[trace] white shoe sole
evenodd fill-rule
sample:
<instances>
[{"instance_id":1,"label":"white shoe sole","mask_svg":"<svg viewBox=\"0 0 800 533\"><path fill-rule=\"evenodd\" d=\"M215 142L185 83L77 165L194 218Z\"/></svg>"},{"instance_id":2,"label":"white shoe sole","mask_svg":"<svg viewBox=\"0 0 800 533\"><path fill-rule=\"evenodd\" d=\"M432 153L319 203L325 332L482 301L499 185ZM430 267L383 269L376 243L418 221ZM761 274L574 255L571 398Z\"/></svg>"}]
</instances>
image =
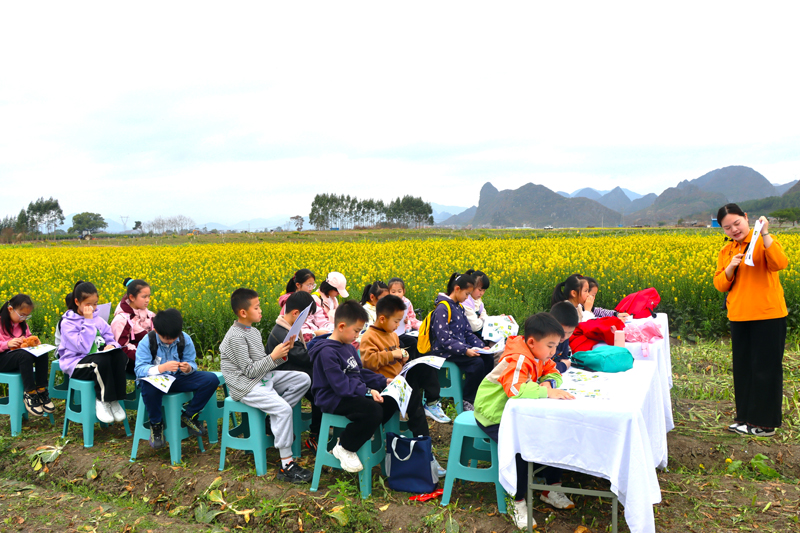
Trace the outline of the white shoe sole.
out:
<instances>
[{"instance_id":1,"label":"white shoe sole","mask_svg":"<svg viewBox=\"0 0 800 533\"><path fill-rule=\"evenodd\" d=\"M348 472L353 473L360 472L363 468L363 464L359 463L358 467L353 466L346 464L346 459L343 454L339 454L339 450L347 451L337 445L332 451L332 453L340 462L342 469Z\"/></svg>"}]
</instances>

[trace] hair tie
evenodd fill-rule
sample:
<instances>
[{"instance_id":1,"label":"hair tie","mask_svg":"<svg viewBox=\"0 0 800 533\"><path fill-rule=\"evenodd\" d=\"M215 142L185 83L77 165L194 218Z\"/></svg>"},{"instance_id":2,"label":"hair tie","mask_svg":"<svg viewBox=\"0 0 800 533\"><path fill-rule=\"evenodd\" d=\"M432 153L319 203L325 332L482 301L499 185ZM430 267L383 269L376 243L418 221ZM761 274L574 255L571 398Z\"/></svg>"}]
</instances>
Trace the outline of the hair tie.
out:
<instances>
[{"instance_id":1,"label":"hair tie","mask_svg":"<svg viewBox=\"0 0 800 533\"><path fill-rule=\"evenodd\" d=\"M461 276L462 275L457 275L457 276L454 281L454 282L458 281L458 280Z\"/></svg>"},{"instance_id":2,"label":"hair tie","mask_svg":"<svg viewBox=\"0 0 800 533\"><path fill-rule=\"evenodd\" d=\"M125 287L127 287L135 280L133 279L129 279L128 282L125 283Z\"/></svg>"}]
</instances>

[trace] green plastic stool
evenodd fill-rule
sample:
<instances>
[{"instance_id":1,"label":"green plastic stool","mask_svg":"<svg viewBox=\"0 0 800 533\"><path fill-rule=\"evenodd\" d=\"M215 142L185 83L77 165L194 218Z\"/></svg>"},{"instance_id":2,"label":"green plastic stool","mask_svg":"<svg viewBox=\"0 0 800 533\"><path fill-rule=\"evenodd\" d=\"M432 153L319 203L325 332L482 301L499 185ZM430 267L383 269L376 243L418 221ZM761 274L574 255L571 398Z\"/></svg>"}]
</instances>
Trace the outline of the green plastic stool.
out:
<instances>
[{"instance_id":1,"label":"green plastic stool","mask_svg":"<svg viewBox=\"0 0 800 533\"><path fill-rule=\"evenodd\" d=\"M209 443L214 444L218 442L219 438L219 421L224 415L224 400L217 399L216 392L209 400L204 408L200 411L199 418L200 421L206 422ZM218 379L221 386L222 386L225 397L229 395L224 376L221 372L214 372ZM234 425L236 425L236 421L234 417Z\"/></svg>"},{"instance_id":2,"label":"green plastic stool","mask_svg":"<svg viewBox=\"0 0 800 533\"><path fill-rule=\"evenodd\" d=\"M66 400L69 386L70 376L60 370L60 364L58 360L53 360L50 367L49 384L48 388L51 399L57 399ZM61 382L57 384L56 381L56 377L59 372L61 373L63 378Z\"/></svg>"},{"instance_id":3,"label":"green plastic stool","mask_svg":"<svg viewBox=\"0 0 800 533\"><path fill-rule=\"evenodd\" d=\"M460 368L454 362L445 361L439 371L440 397L449 397L453 399L457 413L460 414L463 412L463 374Z\"/></svg>"},{"instance_id":4,"label":"green plastic stool","mask_svg":"<svg viewBox=\"0 0 800 533\"><path fill-rule=\"evenodd\" d=\"M162 422L164 427L163 436L170 449L171 464L177 464L181 462L181 446L182 440L189 438L188 428L181 427L180 417L183 411L183 405L191 401L193 393L189 392L164 393L162 400ZM144 440L149 442L150 434L150 424L143 398L140 394L130 462L135 462L138 451L139 441ZM201 436L197 436L198 446L201 452L205 452Z\"/></svg>"},{"instance_id":5,"label":"green plastic stool","mask_svg":"<svg viewBox=\"0 0 800 533\"><path fill-rule=\"evenodd\" d=\"M340 461L329 452L335 445L339 434L351 421L344 416L327 413L323 413L320 431L320 440L317 452L314 473L311 488L311 492L317 492L323 464L334 468L341 469ZM371 495L372 485L372 468L379 465L383 467L383 462L385 458L385 431L382 425L379 425L371 440L368 441L356 452L364 468L358 474L362 499L366 499ZM332 428L334 430L332 439L328 440ZM326 445L322 445L324 437Z\"/></svg>"},{"instance_id":6,"label":"green plastic stool","mask_svg":"<svg viewBox=\"0 0 800 533\"><path fill-rule=\"evenodd\" d=\"M29 417L27 410L24 405L24 400L23 396L24 392L21 374L17 372L0 373L0 384L6 384L8 387L8 395L0 398L0 415L10 415L11 436L17 436L21 431L23 418L27 420ZM51 424L54 424L54 415L51 413L46 415L50 420Z\"/></svg>"},{"instance_id":7,"label":"green plastic stool","mask_svg":"<svg viewBox=\"0 0 800 533\"><path fill-rule=\"evenodd\" d=\"M83 430L84 447L89 448L93 446L94 428L94 423L100 423L103 428L109 425L99 421L96 416L96 397L94 381L70 378L65 408L64 423L62 437L67 437L70 421L82 424ZM127 416L123 422L127 437L131 436Z\"/></svg>"},{"instance_id":8,"label":"green plastic stool","mask_svg":"<svg viewBox=\"0 0 800 533\"><path fill-rule=\"evenodd\" d=\"M220 471L224 470L227 448L249 451L253 453L257 476L262 476L267 472L266 453L267 448L274 446L274 436L266 434L266 413L258 409L233 400L230 396L224 400L223 427L220 449ZM292 456L299 459L301 450L301 426L299 422L301 418L301 410L299 402L293 409L293 420L294 438L292 446ZM236 423L236 413L241 414L241 423ZM231 427L231 419L235 425Z\"/></svg>"},{"instance_id":9,"label":"green plastic stool","mask_svg":"<svg viewBox=\"0 0 800 533\"><path fill-rule=\"evenodd\" d=\"M500 513L506 513L505 491L499 480L497 449L497 443L489 439L489 454L487 458L485 450L480 450L474 446L476 441L482 441L487 438L485 432L478 427L472 411L466 411L458 415L454 421L447 466L447 470L441 503L444 507L449 504L454 481L458 479L476 482L491 482L495 484L498 509ZM492 465L487 468L477 468L468 466L473 459L490 460Z\"/></svg>"}]
</instances>

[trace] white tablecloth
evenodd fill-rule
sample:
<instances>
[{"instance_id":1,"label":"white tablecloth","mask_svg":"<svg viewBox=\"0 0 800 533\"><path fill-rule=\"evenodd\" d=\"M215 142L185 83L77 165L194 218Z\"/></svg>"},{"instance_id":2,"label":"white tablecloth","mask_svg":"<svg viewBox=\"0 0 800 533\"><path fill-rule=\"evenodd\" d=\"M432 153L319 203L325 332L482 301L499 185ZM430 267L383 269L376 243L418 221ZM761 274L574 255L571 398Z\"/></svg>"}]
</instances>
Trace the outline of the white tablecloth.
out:
<instances>
[{"instance_id":1,"label":"white tablecloth","mask_svg":"<svg viewBox=\"0 0 800 533\"><path fill-rule=\"evenodd\" d=\"M498 453L500 481L509 493L516 492L516 469L514 457L519 452L525 460L605 478L611 481L611 488L625 507L626 522L632 532L654 533L655 529L652 505L662 501L655 468L666 465L667 454L666 429L662 398L662 385L656 365L646 361L634 361L634 367L625 373L607 374L606 381L599 385L601 398L579 398L575 400L533 399L511 400L507 402L500 426Z\"/></svg>"}]
</instances>

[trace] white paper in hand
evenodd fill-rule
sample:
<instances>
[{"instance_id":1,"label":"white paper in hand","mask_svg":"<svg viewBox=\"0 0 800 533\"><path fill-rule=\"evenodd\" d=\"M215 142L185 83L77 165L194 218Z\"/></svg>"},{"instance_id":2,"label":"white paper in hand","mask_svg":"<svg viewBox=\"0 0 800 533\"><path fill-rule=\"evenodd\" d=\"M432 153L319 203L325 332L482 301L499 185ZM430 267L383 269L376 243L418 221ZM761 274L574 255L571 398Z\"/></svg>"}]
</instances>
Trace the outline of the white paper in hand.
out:
<instances>
[{"instance_id":1,"label":"white paper in hand","mask_svg":"<svg viewBox=\"0 0 800 533\"><path fill-rule=\"evenodd\" d=\"M753 257L754 250L757 240L759 239L761 230L763 226L763 222L760 219L756 221L755 226L753 232L753 236L751 241L746 252L744 263L749 266L754 266Z\"/></svg>"},{"instance_id":2,"label":"white paper in hand","mask_svg":"<svg viewBox=\"0 0 800 533\"><path fill-rule=\"evenodd\" d=\"M111 312L111 303L105 303L97 306L97 312L98 316L102 318L106 322L108 323Z\"/></svg>"},{"instance_id":3,"label":"white paper in hand","mask_svg":"<svg viewBox=\"0 0 800 533\"><path fill-rule=\"evenodd\" d=\"M406 363L403 367L400 373L401 375L405 375L410 369L419 364L426 364L436 369L440 369L445 361L445 357L435 356L423 356L411 361Z\"/></svg>"},{"instance_id":4,"label":"white paper in hand","mask_svg":"<svg viewBox=\"0 0 800 533\"><path fill-rule=\"evenodd\" d=\"M299 337L301 329L306 320L309 313L312 304L308 304L310 305L302 311L300 313L287 334L283 342L286 343L293 336Z\"/></svg>"},{"instance_id":5,"label":"white paper in hand","mask_svg":"<svg viewBox=\"0 0 800 533\"><path fill-rule=\"evenodd\" d=\"M53 345L47 344L41 344L35 347L21 348L26 351L27 351L37 357L45 354L57 348Z\"/></svg>"},{"instance_id":6,"label":"white paper in hand","mask_svg":"<svg viewBox=\"0 0 800 533\"><path fill-rule=\"evenodd\" d=\"M176 379L176 378L171 375L167 374L160 374L153 376L148 376L144 378L140 378L144 381L146 381L164 393L168 392L172 384Z\"/></svg>"},{"instance_id":7,"label":"white paper in hand","mask_svg":"<svg viewBox=\"0 0 800 533\"><path fill-rule=\"evenodd\" d=\"M409 402L412 389L403 376L397 375L381 394L381 396L388 396L393 398L398 405L400 413L402 417L406 416L407 409Z\"/></svg>"},{"instance_id":8,"label":"white paper in hand","mask_svg":"<svg viewBox=\"0 0 800 533\"><path fill-rule=\"evenodd\" d=\"M398 336L402 335L406 332L406 328L405 319L401 320L395 332Z\"/></svg>"}]
</instances>

